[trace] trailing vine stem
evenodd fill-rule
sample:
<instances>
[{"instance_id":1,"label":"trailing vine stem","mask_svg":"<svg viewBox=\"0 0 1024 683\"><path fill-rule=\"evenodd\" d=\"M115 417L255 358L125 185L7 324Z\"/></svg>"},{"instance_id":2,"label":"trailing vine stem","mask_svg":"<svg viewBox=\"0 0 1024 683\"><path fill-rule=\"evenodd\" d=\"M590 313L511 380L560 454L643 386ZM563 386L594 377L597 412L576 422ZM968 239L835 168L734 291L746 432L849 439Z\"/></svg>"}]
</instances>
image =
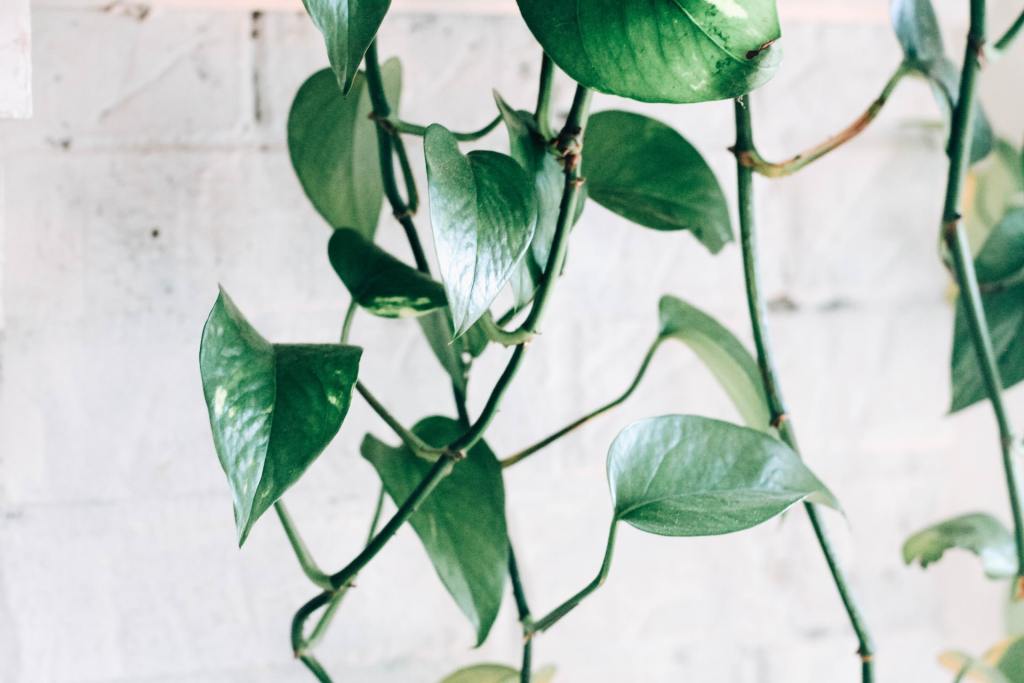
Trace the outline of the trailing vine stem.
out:
<instances>
[{"instance_id":1,"label":"trailing vine stem","mask_svg":"<svg viewBox=\"0 0 1024 683\"><path fill-rule=\"evenodd\" d=\"M995 42L994 46L997 51L1004 52L1009 48L1024 27L1024 9L1002 36Z\"/></svg>"},{"instance_id":2,"label":"trailing vine stem","mask_svg":"<svg viewBox=\"0 0 1024 683\"><path fill-rule=\"evenodd\" d=\"M542 57L539 81L537 102L534 115L540 134L546 139L552 138L554 134L551 125L551 106L554 71L554 62L545 52Z\"/></svg>"},{"instance_id":3,"label":"trailing vine stem","mask_svg":"<svg viewBox=\"0 0 1024 683\"><path fill-rule=\"evenodd\" d=\"M393 133L405 134L420 137L424 137L429 126L420 125L394 118L384 118L374 115L373 117L379 126L389 129ZM502 118L500 114L479 129L466 132L452 132L453 137L460 142L469 142L479 140L494 130L500 125Z\"/></svg>"},{"instance_id":4,"label":"trailing vine stem","mask_svg":"<svg viewBox=\"0 0 1024 683\"><path fill-rule=\"evenodd\" d=\"M777 178L792 175L855 138L869 126L880 113L903 78L914 73L914 68L902 62L886 83L881 93L858 118L843 130L820 143L782 162L771 162L764 159L752 143L748 149L735 152L741 164L766 177Z\"/></svg>"},{"instance_id":5,"label":"trailing vine stem","mask_svg":"<svg viewBox=\"0 0 1024 683\"><path fill-rule=\"evenodd\" d=\"M663 338L659 337L649 348L634 378L628 388L620 395L608 403L594 410L532 445L503 459L501 463L503 468L511 467L543 449L565 436L607 412L612 410L625 402L633 395L640 385L657 351L663 342Z\"/></svg>"},{"instance_id":6,"label":"trailing vine stem","mask_svg":"<svg viewBox=\"0 0 1024 683\"><path fill-rule=\"evenodd\" d=\"M953 269L960 291L960 302L966 315L971 337L986 390L998 426L1005 477L1014 524L1014 538L1018 569L1015 594L1018 599L1024 598L1024 519L1022 511L1020 474L1015 456L1014 435L1003 401L1003 385L991 338L969 243L960 212L964 180L970 160L971 136L975 105L977 79L985 44L986 0L972 0L969 31L960 84L959 96L954 110L948 147L949 169L943 212L942 238L953 259Z\"/></svg>"},{"instance_id":7,"label":"trailing vine stem","mask_svg":"<svg viewBox=\"0 0 1024 683\"><path fill-rule=\"evenodd\" d=\"M749 97L743 96L734 103L737 137L734 150L737 156L738 202L742 252L748 307L763 386L770 410L772 426L777 429L783 441L799 453L799 449L792 422L787 413L770 348L765 316L766 306L760 287L760 283L753 187L753 170L740 160L743 153L754 149L753 133ZM862 683L871 683L874 679L874 646L866 625L830 542L827 531L813 503L805 503L805 509L859 644L858 650L861 660Z\"/></svg>"},{"instance_id":8,"label":"trailing vine stem","mask_svg":"<svg viewBox=\"0 0 1024 683\"><path fill-rule=\"evenodd\" d=\"M531 683L532 675L532 639L528 636L531 622L531 615L514 550L510 541L508 567L519 621L522 626L524 638L522 660L520 670L520 683Z\"/></svg>"}]
</instances>

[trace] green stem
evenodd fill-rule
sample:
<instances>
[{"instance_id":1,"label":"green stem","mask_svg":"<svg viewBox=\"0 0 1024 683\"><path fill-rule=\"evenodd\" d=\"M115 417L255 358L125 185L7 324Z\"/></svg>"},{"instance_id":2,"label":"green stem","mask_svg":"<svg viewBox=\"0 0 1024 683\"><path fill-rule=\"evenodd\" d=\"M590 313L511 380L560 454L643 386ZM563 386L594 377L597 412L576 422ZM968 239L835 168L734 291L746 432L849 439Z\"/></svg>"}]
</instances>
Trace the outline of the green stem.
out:
<instances>
[{"instance_id":1,"label":"green stem","mask_svg":"<svg viewBox=\"0 0 1024 683\"><path fill-rule=\"evenodd\" d=\"M752 144L747 150L735 150L740 163L758 173L767 177L777 178L792 175L855 138L869 126L882 110L900 81L911 73L911 69L902 63L889 79L879 97L874 100L866 111L841 132L785 161L779 162L770 162L764 159Z\"/></svg>"},{"instance_id":2,"label":"green stem","mask_svg":"<svg viewBox=\"0 0 1024 683\"><path fill-rule=\"evenodd\" d=\"M528 342L536 335L521 329L510 331L506 330L494 320L493 316L488 310L480 319L481 330L487 335L488 339L503 346L510 347L517 346Z\"/></svg>"},{"instance_id":3,"label":"green stem","mask_svg":"<svg viewBox=\"0 0 1024 683\"><path fill-rule=\"evenodd\" d=\"M596 418L612 410L628 400L639 387L657 351L664 339L660 337L651 345L645 356L636 375L627 389L617 398L587 414L538 442L502 460L501 464L503 468L510 467L522 461Z\"/></svg>"},{"instance_id":4,"label":"green stem","mask_svg":"<svg viewBox=\"0 0 1024 683\"><path fill-rule=\"evenodd\" d=\"M333 683L326 671L315 657L309 654L299 655L299 660L310 670L320 683Z\"/></svg>"},{"instance_id":5,"label":"green stem","mask_svg":"<svg viewBox=\"0 0 1024 683\"><path fill-rule=\"evenodd\" d=\"M553 131L551 125L551 106L554 69L554 62L545 52L542 57L537 102L535 110L535 118L540 133L546 140L553 138Z\"/></svg>"},{"instance_id":6,"label":"green stem","mask_svg":"<svg viewBox=\"0 0 1024 683\"><path fill-rule=\"evenodd\" d=\"M614 550L618 520L613 520L610 527L604 558L598 575L584 588L550 613L531 625L530 636L547 630L570 612L586 598L604 584L610 569Z\"/></svg>"},{"instance_id":7,"label":"green stem","mask_svg":"<svg viewBox=\"0 0 1024 683\"><path fill-rule=\"evenodd\" d=\"M432 448L400 423L366 387L362 382L357 382L355 387L357 391L374 411L392 430L399 438L405 446L417 454L428 459L432 459L439 454L443 453L445 449Z\"/></svg>"},{"instance_id":8,"label":"green stem","mask_svg":"<svg viewBox=\"0 0 1024 683\"><path fill-rule=\"evenodd\" d=\"M283 528L301 567L308 579L318 587L326 589L331 587L330 577L320 569L298 531L283 501L279 500L273 505Z\"/></svg>"},{"instance_id":9,"label":"green stem","mask_svg":"<svg viewBox=\"0 0 1024 683\"><path fill-rule=\"evenodd\" d=\"M412 218L412 211L399 190L394 168L394 135L382 126L377 126L377 134L379 158L384 191L395 217L403 227L418 269L425 273L429 273L429 265ZM392 113L384 89L377 51L377 44L375 40L370 46L365 57L366 81L374 116L377 120L387 120Z\"/></svg>"},{"instance_id":10,"label":"green stem","mask_svg":"<svg viewBox=\"0 0 1024 683\"><path fill-rule=\"evenodd\" d=\"M340 344L347 344L351 335L351 331L355 316L359 307L357 302L353 299L346 311L340 335Z\"/></svg>"},{"instance_id":11,"label":"green stem","mask_svg":"<svg viewBox=\"0 0 1024 683\"><path fill-rule=\"evenodd\" d=\"M765 316L765 301L760 289L753 187L753 170L738 160L738 197L741 239L748 309L751 322L763 386L770 409L772 424L778 430L783 441L799 453L795 432L786 410L770 347ZM859 645L858 652L862 661L861 672L863 683L871 683L874 679L874 649L871 637L833 549L825 528L815 507L809 503L804 506ZM738 157L754 148L749 98L745 96L735 102L735 114L737 134L736 150Z\"/></svg>"},{"instance_id":12,"label":"green stem","mask_svg":"<svg viewBox=\"0 0 1024 683\"><path fill-rule=\"evenodd\" d=\"M1007 50L1024 27L1024 11L1022 11L1015 21L995 43L995 49L1001 52Z\"/></svg>"},{"instance_id":13,"label":"green stem","mask_svg":"<svg viewBox=\"0 0 1024 683\"><path fill-rule=\"evenodd\" d=\"M1024 585L1024 514L1022 510L1020 475L1014 452L1014 435L1003 400L1003 384L992 342L969 243L960 213L964 180L970 160L971 134L975 106L977 79L985 36L986 0L971 0L971 21L961 78L959 96L953 115L948 149L950 161L943 215L943 239L953 258L953 268L960 290L960 301L966 316L979 367L998 427L1007 489L1013 517L1015 546L1018 565L1017 598L1021 598Z\"/></svg>"},{"instance_id":14,"label":"green stem","mask_svg":"<svg viewBox=\"0 0 1024 683\"><path fill-rule=\"evenodd\" d=\"M508 565L518 617L523 629L524 639L522 659L520 670L520 683L530 683L532 678L532 640L530 636L531 615L513 547L510 542L509 547L509 560Z\"/></svg>"},{"instance_id":15,"label":"green stem","mask_svg":"<svg viewBox=\"0 0 1024 683\"><path fill-rule=\"evenodd\" d=\"M401 138L396 136L393 141L394 152L398 159L403 178L403 182L406 189L406 203L408 212L412 214L416 214L419 208L419 197L414 174L407 152L405 145Z\"/></svg>"},{"instance_id":16,"label":"green stem","mask_svg":"<svg viewBox=\"0 0 1024 683\"><path fill-rule=\"evenodd\" d=\"M389 128L397 133L421 137L425 136L429 126L420 125L394 118L380 118L375 116L375 118L382 127ZM500 114L479 129L467 132L452 132L453 137L462 142L469 142L479 140L494 130L501 123L502 119Z\"/></svg>"}]
</instances>

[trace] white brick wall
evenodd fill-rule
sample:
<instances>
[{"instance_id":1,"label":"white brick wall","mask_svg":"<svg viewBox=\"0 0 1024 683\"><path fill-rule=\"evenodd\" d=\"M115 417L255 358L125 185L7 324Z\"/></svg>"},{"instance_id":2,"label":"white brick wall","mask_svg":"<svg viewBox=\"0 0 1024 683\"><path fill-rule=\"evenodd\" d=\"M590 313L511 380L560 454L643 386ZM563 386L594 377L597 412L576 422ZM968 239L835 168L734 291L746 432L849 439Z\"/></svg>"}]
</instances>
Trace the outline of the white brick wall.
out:
<instances>
[{"instance_id":1,"label":"white brick wall","mask_svg":"<svg viewBox=\"0 0 1024 683\"><path fill-rule=\"evenodd\" d=\"M283 142L289 100L301 81L324 62L319 36L300 12L269 13L47 0L34 10L35 118L0 124L0 165L5 181L0 358L0 681L6 683L249 682L311 681L290 656L286 633L291 612L311 594L272 518L259 524L243 552L234 548L229 496L209 439L196 361L201 325L221 281L259 328L275 340L325 341L335 338L347 298L324 258L328 229L311 209L292 174ZM795 306L775 306L771 318L780 367L808 459L844 502L850 519L830 518L879 642L881 681L942 681L934 656L946 645L978 651L1000 636L1001 587L986 584L969 558L956 556L926 574L901 566L898 546L909 531L949 514L980 508L1006 516L993 422L984 408L946 418L950 314L935 245L945 163L935 107L924 84L908 83L865 137L797 178L759 184L767 291ZM748 533L711 540L669 540L625 531L608 586L536 644L536 661L559 666L559 681L854 682L853 641L805 520L799 512ZM507 454L622 390L655 330L657 296L670 292L706 307L747 338L737 248L712 259L688 237L641 230L590 204L540 342L535 344L488 441ZM580 587L597 570L609 511L603 464L608 442L629 421L654 414L693 411L732 416L729 405L700 365L683 348L666 348L639 395L624 408L508 473L509 515L534 610L540 613ZM518 630L508 603L488 645L472 652L471 632L435 577L412 532L404 531L362 577L319 653L338 681L430 683L461 663L518 658ZM788 21L784 70L755 99L761 148L772 157L791 153L842 127L874 97L900 56L884 22L884 1L870 0L862 14L837 1L839 21ZM492 86L523 107L532 100L538 58L532 39L514 15L469 16L398 13L384 27L381 50L405 63L404 115L469 128L490 116ZM336 442L287 500L322 564L339 567L360 544L376 488L356 449L365 430L391 435L358 403ZM354 337L367 348L362 374L404 421L448 408L444 380L413 324L361 318ZM732 195L729 104L647 108L601 96L596 106L640 108L674 124L703 151ZM998 128L1019 140L1021 49L986 72L983 94ZM493 351L481 365L473 399L476 406L504 358ZM962 3L942 2L952 30L962 30ZM381 241L405 255L400 231L386 223ZM1016 7L995 1L993 25L1002 25ZM1024 391L1015 391L1010 406L1024 420ZM564 106L571 89L560 81L557 100Z\"/></svg>"}]
</instances>

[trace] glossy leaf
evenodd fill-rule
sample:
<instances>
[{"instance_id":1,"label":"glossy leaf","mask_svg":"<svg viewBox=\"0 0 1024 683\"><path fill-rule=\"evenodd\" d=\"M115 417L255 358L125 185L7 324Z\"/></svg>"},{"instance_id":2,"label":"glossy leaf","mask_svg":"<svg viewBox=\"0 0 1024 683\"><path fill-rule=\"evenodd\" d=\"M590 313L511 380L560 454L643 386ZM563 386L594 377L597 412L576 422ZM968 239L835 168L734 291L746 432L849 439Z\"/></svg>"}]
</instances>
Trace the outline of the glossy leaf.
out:
<instances>
[{"instance_id":1,"label":"glossy leaf","mask_svg":"<svg viewBox=\"0 0 1024 683\"><path fill-rule=\"evenodd\" d=\"M520 683L520 671L500 664L479 664L458 670L443 679L440 683ZM554 669L550 667L532 672L531 681L535 683L550 683L554 678Z\"/></svg>"},{"instance_id":2,"label":"glossy leaf","mask_svg":"<svg viewBox=\"0 0 1024 683\"><path fill-rule=\"evenodd\" d=\"M689 346L713 374L731 399L747 426L764 431L770 429L770 412L764 393L759 367L750 352L730 331L704 312L677 298L665 295L659 303L660 337L678 340Z\"/></svg>"},{"instance_id":3,"label":"glossy leaf","mask_svg":"<svg viewBox=\"0 0 1024 683\"><path fill-rule=\"evenodd\" d=\"M294 484L338 432L350 404L351 392L357 378L361 348L338 345L271 345L248 323L223 289L204 327L200 352L200 371L216 449L232 491L239 544L243 543L256 520Z\"/></svg>"},{"instance_id":4,"label":"glossy leaf","mask_svg":"<svg viewBox=\"0 0 1024 683\"><path fill-rule=\"evenodd\" d=\"M774 0L660 0L656 2L624 2L620 0L518 0L519 8L531 31L554 62L577 82L600 91L644 101L690 103L739 97L770 80L782 54L772 44L781 36Z\"/></svg>"},{"instance_id":5,"label":"glossy leaf","mask_svg":"<svg viewBox=\"0 0 1024 683\"><path fill-rule=\"evenodd\" d=\"M389 8L392 0L302 0L313 22L324 36L329 60L338 84L345 93L349 92L357 71Z\"/></svg>"},{"instance_id":6,"label":"glossy leaf","mask_svg":"<svg viewBox=\"0 0 1024 683\"><path fill-rule=\"evenodd\" d=\"M305 192L317 210L333 228L350 227L371 240L377 227L383 199L376 125L369 117L371 106L363 74L357 76L348 95L342 95L330 70L324 69L311 76L300 88L293 102L288 121L288 147L293 167ZM397 107L401 83L401 69L397 60L390 60L382 66L382 78L390 102Z\"/></svg>"},{"instance_id":7,"label":"glossy leaf","mask_svg":"<svg viewBox=\"0 0 1024 683\"><path fill-rule=\"evenodd\" d=\"M521 307L531 300L547 262L556 229L565 181L563 169L549 149L538 129L533 115L527 112L514 110L496 94L496 100L509 136L510 154L526 172L533 182L537 208L537 225L530 249L518 266L511 281L515 306Z\"/></svg>"},{"instance_id":8,"label":"glossy leaf","mask_svg":"<svg viewBox=\"0 0 1024 683\"><path fill-rule=\"evenodd\" d=\"M689 230L711 251L716 253L733 238L728 206L723 192L713 172L696 149L668 125L642 115L619 111L606 111L593 115L587 128L583 169L592 199L612 211L640 225L659 230Z\"/></svg>"},{"instance_id":9,"label":"glossy leaf","mask_svg":"<svg viewBox=\"0 0 1024 683\"><path fill-rule=\"evenodd\" d=\"M328 251L330 261L334 269L359 305L375 315L388 318L417 317L446 306L446 300L443 287L428 276L402 262L376 246L354 230L344 228L335 231L329 242Z\"/></svg>"},{"instance_id":10,"label":"glossy leaf","mask_svg":"<svg viewBox=\"0 0 1024 683\"><path fill-rule=\"evenodd\" d=\"M505 496L500 464L490 449L482 442L470 449L465 461L457 464L449 475L425 501L410 520L444 585L474 626L478 645L485 640L497 615L502 599L507 574L508 544L505 516ZM390 497L399 505L404 502L433 466L405 448L391 447L368 435L361 446L361 453L376 469ZM441 417L431 417L423 420L413 428L413 432L431 446L442 447L452 442L463 433L456 421Z\"/></svg>"},{"instance_id":11,"label":"glossy leaf","mask_svg":"<svg viewBox=\"0 0 1024 683\"><path fill-rule=\"evenodd\" d=\"M456 335L460 335L479 319L507 283L532 242L537 222L533 183L521 166L509 156L487 151L475 151L462 156L455 138L447 129L435 124L428 128L424 141L434 240L442 277L447 293Z\"/></svg>"},{"instance_id":12,"label":"glossy leaf","mask_svg":"<svg viewBox=\"0 0 1024 683\"><path fill-rule=\"evenodd\" d=\"M705 536L731 533L752 527L780 514L792 505L805 499L837 507L834 497L788 446L762 432L703 417L671 415L636 422L618 435L609 451L607 469L617 519L647 532L667 536Z\"/></svg>"},{"instance_id":13,"label":"glossy leaf","mask_svg":"<svg viewBox=\"0 0 1024 683\"><path fill-rule=\"evenodd\" d=\"M1012 536L999 521L987 514L976 513L959 516L923 530L910 537L903 546L903 559L908 565L918 561L923 569L938 561L951 549L963 549L978 556L987 576L991 578L1006 578L1014 576L1016 572L1015 548Z\"/></svg>"}]
</instances>

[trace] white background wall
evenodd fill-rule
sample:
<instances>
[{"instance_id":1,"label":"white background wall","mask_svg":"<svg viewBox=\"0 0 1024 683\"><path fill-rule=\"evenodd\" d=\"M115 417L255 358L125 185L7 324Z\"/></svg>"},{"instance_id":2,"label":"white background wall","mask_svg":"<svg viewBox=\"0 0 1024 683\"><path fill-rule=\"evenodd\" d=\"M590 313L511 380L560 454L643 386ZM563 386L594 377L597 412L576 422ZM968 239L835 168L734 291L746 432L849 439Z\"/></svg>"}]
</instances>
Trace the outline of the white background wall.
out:
<instances>
[{"instance_id":1,"label":"white background wall","mask_svg":"<svg viewBox=\"0 0 1024 683\"><path fill-rule=\"evenodd\" d=\"M36 4L33 18L35 117L0 124L0 169L5 179L0 273L0 678L4 683L251 682L312 680L289 656L287 620L312 591L303 578L272 515L258 525L244 551L235 547L228 491L210 440L196 362L201 326L221 282L260 330L276 341L328 341L336 337L347 300L324 255L329 230L309 205L291 171L283 141L287 109L298 84L325 61L320 38L302 13L196 10L55 0ZM971 558L957 555L926 573L902 567L898 549L908 532L945 516L981 508L1007 519L993 421L984 407L947 418L951 310L935 247L945 165L938 112L924 83L906 83L864 138L793 179L759 182L766 283L779 366L807 458L844 503L850 520L829 519L880 646L880 681L950 681L934 660L945 646L980 651L1000 637L1003 586L986 583ZM536 645L536 661L558 665L559 681L848 682L857 680L854 642L802 512L749 532L711 540L671 540L625 530L608 585ZM712 311L747 340L738 249L712 259L690 236L639 229L590 204L545 326L488 439L504 455L622 391L656 330L656 298L670 292ZM733 417L731 408L701 365L682 347L663 350L642 390L627 406L508 473L509 518L535 612L543 612L591 579L600 560L609 508L603 469L607 444L630 420L673 411ZM338 681L431 683L462 663L518 660L519 634L509 599L487 646L473 652L471 631L437 580L411 531L405 530L365 572L319 653ZM794 5L783 1L786 61L777 78L753 98L761 148L772 157L795 152L841 127L874 98L900 57L880 0ZM516 16L464 16L423 12L390 16L381 36L382 54L401 56L406 69L402 112L411 120L471 128L491 116L491 87L524 108L532 103L539 51ZM337 568L358 550L376 491L372 470L355 452L365 430L392 438L358 400L338 439L287 498L319 561ZM362 375L403 420L451 410L444 379L413 324L361 318L354 337L367 348ZM703 151L732 196L730 104L641 108L675 125ZM982 93L999 130L1020 140L1022 51L986 70ZM493 350L480 365L472 399L477 408L505 358ZM951 40L964 28L966 2L942 2ZM1004 27L1019 3L993 2L993 27ZM386 221L380 241L405 255L399 229ZM1024 420L1024 391L1011 395L1012 412ZM600 96L596 109L637 105ZM563 80L556 91L563 107L572 90ZM497 132L485 144L504 149L505 137Z\"/></svg>"}]
</instances>

